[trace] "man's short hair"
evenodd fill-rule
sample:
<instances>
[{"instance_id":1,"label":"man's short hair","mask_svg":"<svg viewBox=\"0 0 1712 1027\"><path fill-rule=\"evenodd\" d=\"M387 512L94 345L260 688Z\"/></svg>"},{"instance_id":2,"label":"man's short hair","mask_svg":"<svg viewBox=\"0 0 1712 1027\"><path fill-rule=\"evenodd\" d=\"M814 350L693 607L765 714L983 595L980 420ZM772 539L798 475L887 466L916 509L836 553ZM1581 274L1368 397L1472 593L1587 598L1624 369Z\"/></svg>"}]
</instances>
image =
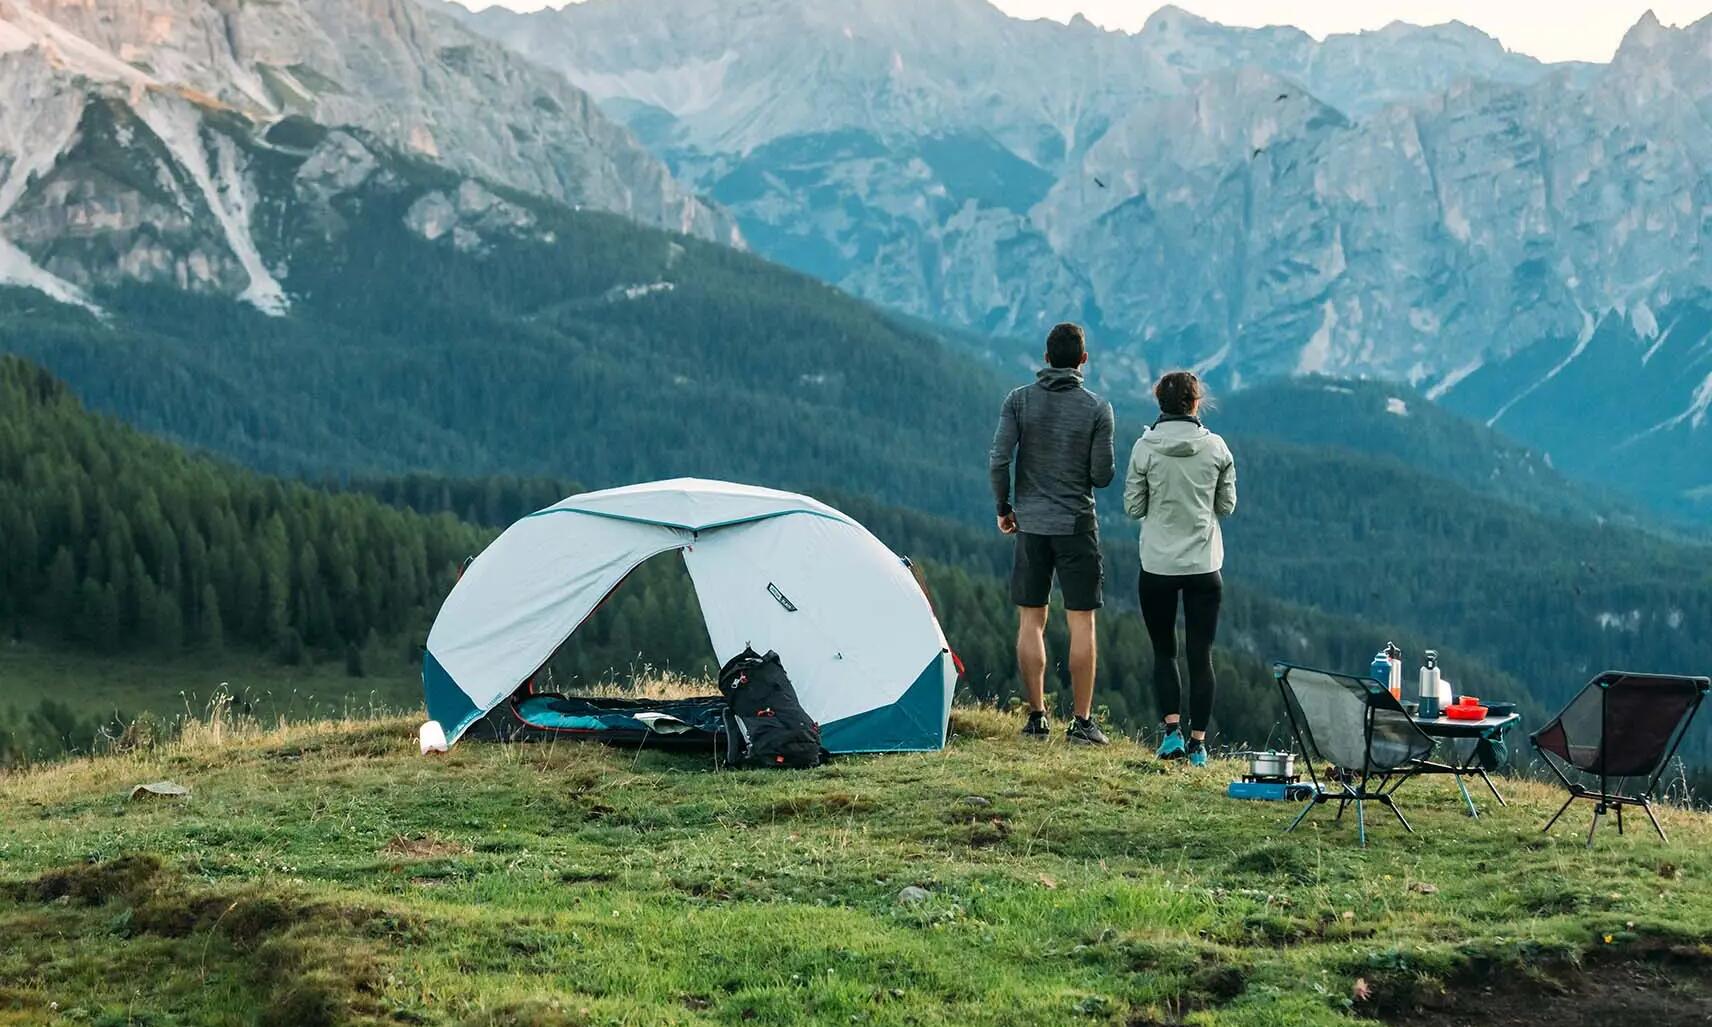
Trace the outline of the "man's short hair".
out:
<instances>
[{"instance_id":1,"label":"man's short hair","mask_svg":"<svg viewBox=\"0 0 1712 1027\"><path fill-rule=\"evenodd\" d=\"M1082 364L1086 353L1086 342L1084 329L1079 325L1071 323L1060 323L1052 329L1047 339L1047 357L1049 365L1054 368L1076 368Z\"/></svg>"}]
</instances>

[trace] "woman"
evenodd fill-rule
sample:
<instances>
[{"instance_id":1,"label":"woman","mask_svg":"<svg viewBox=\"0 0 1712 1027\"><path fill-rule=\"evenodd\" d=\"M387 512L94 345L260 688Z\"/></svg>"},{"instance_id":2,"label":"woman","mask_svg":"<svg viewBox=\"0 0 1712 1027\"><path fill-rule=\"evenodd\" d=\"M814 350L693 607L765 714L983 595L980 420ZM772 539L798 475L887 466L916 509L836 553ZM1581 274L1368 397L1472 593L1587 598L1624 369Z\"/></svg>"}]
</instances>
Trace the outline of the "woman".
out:
<instances>
[{"instance_id":1,"label":"woman","mask_svg":"<svg viewBox=\"0 0 1712 1027\"><path fill-rule=\"evenodd\" d=\"M1165 724L1165 737L1156 754L1163 759L1187 758L1194 766L1206 765L1205 735L1211 716L1216 685L1211 655L1222 596L1223 541L1220 520L1235 512L1236 478L1232 454L1222 438L1203 427L1198 415L1207 395L1201 382L1191 371L1175 371L1162 376L1154 390L1162 415L1135 445L1126 478L1125 509L1130 517L1142 520L1141 541L1140 606L1155 655L1155 691ZM1179 595L1184 611L1190 683L1189 738L1185 743L1181 721L1182 690L1178 671L1176 626Z\"/></svg>"}]
</instances>

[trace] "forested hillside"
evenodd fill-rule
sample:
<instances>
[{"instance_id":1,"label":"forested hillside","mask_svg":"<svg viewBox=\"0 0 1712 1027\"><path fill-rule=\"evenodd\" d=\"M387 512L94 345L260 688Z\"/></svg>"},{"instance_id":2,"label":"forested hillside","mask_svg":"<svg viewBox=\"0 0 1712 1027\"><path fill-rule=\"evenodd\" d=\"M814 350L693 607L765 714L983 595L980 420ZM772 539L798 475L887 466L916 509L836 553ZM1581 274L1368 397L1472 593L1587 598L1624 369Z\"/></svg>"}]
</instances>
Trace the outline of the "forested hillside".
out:
<instances>
[{"instance_id":1,"label":"forested hillside","mask_svg":"<svg viewBox=\"0 0 1712 1027\"><path fill-rule=\"evenodd\" d=\"M412 657L461 560L479 550L491 533L446 516L418 516L359 495L336 495L227 466L88 413L59 380L17 358L0 357L0 625L5 641L115 656L144 654L164 661L188 650L232 653L235 667L248 660L338 660L354 678L376 665L399 667ZM54 749L89 734L116 712L107 701L69 680L50 710L17 710L0 690L0 764L32 747L17 725L32 721L35 733L52 732Z\"/></svg>"},{"instance_id":2,"label":"forested hillside","mask_svg":"<svg viewBox=\"0 0 1712 1027\"><path fill-rule=\"evenodd\" d=\"M310 486L271 479L194 455L83 410L64 384L21 360L0 360L0 530L4 530L4 616L9 636L36 644L89 647L114 656L225 648L233 657L289 661L343 659L350 674L411 661L458 566L508 521L576 490L570 482L500 478L466 481L427 476ZM890 546L919 560L948 634L968 666L968 697L1005 702L1016 695L1012 650L1014 620L999 570L1004 560L1004 541L963 525L845 495L826 495L872 526ZM692 589L675 557L646 564L554 659L555 677L564 688L628 677L647 666L697 673L709 670L712 658ZM1380 630L1293 608L1238 588L1231 598L1228 647L1220 653L1227 694L1220 723L1227 739L1266 739L1279 717L1265 661L1276 654L1342 667L1360 661ZM1101 701L1120 728L1143 728L1157 717L1149 687L1152 659L1137 617L1125 610L1119 576L1133 575L1134 548L1118 542L1113 592L1118 602L1102 627ZM69 684L63 698L70 710L0 712L0 760L30 754L18 724L42 724L63 737L88 735L115 711ZM1054 652L1065 652L1061 627L1054 627Z\"/></svg>"},{"instance_id":3,"label":"forested hillside","mask_svg":"<svg viewBox=\"0 0 1712 1027\"><path fill-rule=\"evenodd\" d=\"M293 121L272 133L266 145L237 134L266 196L258 246L292 265L290 314L270 318L244 302L128 283L95 290L106 320L26 290L0 288L0 348L35 359L71 384L91 407L269 472L312 476L394 474L426 469L457 475L573 473L594 487L683 472L853 490L944 512L982 510L980 461L1000 392L996 377L939 340L811 279L723 247L484 186L351 135ZM342 156L353 147L370 164L360 183L325 197L302 183L329 151ZM134 176L118 146L97 144L125 127L101 124L64 161L103 176Z\"/></svg>"},{"instance_id":4,"label":"forested hillside","mask_svg":"<svg viewBox=\"0 0 1712 1027\"><path fill-rule=\"evenodd\" d=\"M1515 505L1555 516L1646 524L1652 519L1641 511L1641 504L1612 490L1565 478L1547 458L1497 431L1449 411L1409 386L1391 382L1342 380L1310 375L1304 378L1270 382L1218 397L1207 418L1228 435L1274 439L1318 450L1341 450L1399 461L1415 471Z\"/></svg>"},{"instance_id":5,"label":"forested hillside","mask_svg":"<svg viewBox=\"0 0 1712 1027\"><path fill-rule=\"evenodd\" d=\"M86 412L63 384L21 360L0 357L0 549L7 588L0 591L0 614L14 636L45 629L66 642L107 651L147 648L170 652L186 646L244 645L294 660L306 649L332 653L377 640L404 640L422 631L461 560L484 545L484 533L452 518L413 516L363 496L339 496L215 463Z\"/></svg>"},{"instance_id":6,"label":"forested hillside","mask_svg":"<svg viewBox=\"0 0 1712 1027\"><path fill-rule=\"evenodd\" d=\"M579 490L574 482L549 478L449 478L426 474L294 486L224 466L84 413L63 386L17 360L7 363L5 529L8 588L1 609L13 633L116 652L162 652L225 644L274 659L345 659L354 673L379 660L395 670L409 661L459 562L514 518ZM1220 651L1225 686L1220 725L1228 738L1266 738L1278 721L1266 665L1274 657L1359 670L1377 646L1393 636L1412 653L1438 647L1460 681L1546 711L1593 672L1608 667L1691 670L1712 664L1708 643L1693 626L1712 620L1712 584L1704 551L1582 516L1552 518L1418 472L1398 460L1232 435L1241 468L1242 504L1231 526L1230 589ZM889 545L921 563L950 637L969 667L968 694L988 701L1013 698L1012 614L1003 583L1009 547L986 528L895 507L840 489L811 490L865 522ZM693 599L675 560L652 562L559 654L554 667L563 685L622 676L651 663L698 673L712 660ZM1110 609L1102 624L1101 697L1120 727L1152 724L1151 657L1133 607L1134 525L1118 517L1116 488L1105 500ZM1697 731L1689 751L1704 756L1706 732Z\"/></svg>"}]
</instances>

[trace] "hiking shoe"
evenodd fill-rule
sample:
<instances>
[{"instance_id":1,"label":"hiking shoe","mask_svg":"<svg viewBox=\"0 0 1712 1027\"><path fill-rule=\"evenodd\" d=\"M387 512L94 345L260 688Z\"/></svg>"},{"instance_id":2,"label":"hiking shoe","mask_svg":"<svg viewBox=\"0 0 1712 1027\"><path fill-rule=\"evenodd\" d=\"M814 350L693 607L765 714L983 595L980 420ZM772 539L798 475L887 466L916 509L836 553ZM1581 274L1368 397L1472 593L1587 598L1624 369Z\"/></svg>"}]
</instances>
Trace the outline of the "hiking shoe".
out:
<instances>
[{"instance_id":1,"label":"hiking shoe","mask_svg":"<svg viewBox=\"0 0 1712 1027\"><path fill-rule=\"evenodd\" d=\"M1204 743L1200 740L1192 740L1187 745L1186 752L1189 765L1196 767L1205 767L1208 762L1208 755Z\"/></svg>"},{"instance_id":2,"label":"hiking shoe","mask_svg":"<svg viewBox=\"0 0 1712 1027\"><path fill-rule=\"evenodd\" d=\"M1066 734L1067 740L1073 743L1096 745L1109 745L1109 740L1091 718L1078 718L1074 719L1072 723L1067 729Z\"/></svg>"},{"instance_id":3,"label":"hiking shoe","mask_svg":"<svg viewBox=\"0 0 1712 1027\"><path fill-rule=\"evenodd\" d=\"M1031 711L1027 721L1021 732L1024 738L1039 741L1047 739L1050 735L1050 725L1047 715L1044 711Z\"/></svg>"},{"instance_id":4,"label":"hiking shoe","mask_svg":"<svg viewBox=\"0 0 1712 1027\"><path fill-rule=\"evenodd\" d=\"M1185 740L1180 730L1173 726L1168 729L1167 733L1156 751L1156 758L1164 760L1179 759L1185 757Z\"/></svg>"}]
</instances>

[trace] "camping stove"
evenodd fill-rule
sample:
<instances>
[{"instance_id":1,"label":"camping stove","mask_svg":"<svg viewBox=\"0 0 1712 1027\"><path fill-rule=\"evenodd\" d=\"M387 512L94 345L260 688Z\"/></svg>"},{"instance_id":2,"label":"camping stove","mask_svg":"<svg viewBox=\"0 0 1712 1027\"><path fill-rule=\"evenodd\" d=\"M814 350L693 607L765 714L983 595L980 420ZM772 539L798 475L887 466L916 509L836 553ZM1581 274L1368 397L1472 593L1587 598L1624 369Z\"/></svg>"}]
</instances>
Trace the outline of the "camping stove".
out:
<instances>
[{"instance_id":1,"label":"camping stove","mask_svg":"<svg viewBox=\"0 0 1712 1027\"><path fill-rule=\"evenodd\" d=\"M1275 774L1261 774L1245 773L1240 778L1242 782L1250 784L1295 784L1301 781L1300 775L1293 774L1288 776Z\"/></svg>"},{"instance_id":2,"label":"camping stove","mask_svg":"<svg viewBox=\"0 0 1712 1027\"><path fill-rule=\"evenodd\" d=\"M1232 782L1227 792L1232 798L1277 801L1300 797L1300 777L1295 770L1295 754L1270 752L1248 753L1248 767L1239 782Z\"/></svg>"},{"instance_id":3,"label":"camping stove","mask_svg":"<svg viewBox=\"0 0 1712 1027\"><path fill-rule=\"evenodd\" d=\"M1242 781L1249 783L1274 784L1293 784L1301 779L1295 768L1296 759L1295 754L1286 752L1267 751L1247 753L1248 770L1242 777Z\"/></svg>"}]
</instances>

